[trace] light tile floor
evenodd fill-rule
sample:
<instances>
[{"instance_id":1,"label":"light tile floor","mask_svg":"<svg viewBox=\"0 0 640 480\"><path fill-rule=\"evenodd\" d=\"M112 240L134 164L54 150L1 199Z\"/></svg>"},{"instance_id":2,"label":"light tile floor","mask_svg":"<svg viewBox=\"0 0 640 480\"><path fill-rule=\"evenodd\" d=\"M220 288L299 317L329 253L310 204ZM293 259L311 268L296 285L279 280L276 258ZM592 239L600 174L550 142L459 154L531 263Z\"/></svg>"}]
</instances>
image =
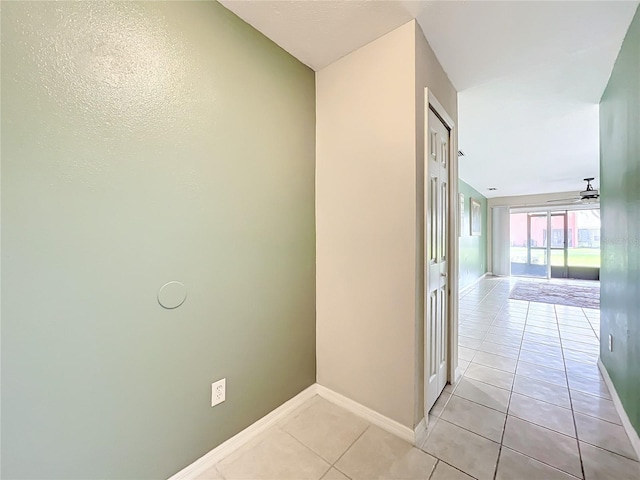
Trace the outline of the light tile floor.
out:
<instances>
[{"instance_id":1,"label":"light tile floor","mask_svg":"<svg viewBox=\"0 0 640 480\"><path fill-rule=\"evenodd\" d=\"M606 386L596 366L598 355L599 311L507 299L515 279L487 278L464 294L460 301L460 340L459 363L464 377L455 385L448 385L430 414L427 440L419 449L319 397L315 397L277 425L224 460L199 479L341 480L401 479L444 480L483 479L510 480L640 480L640 465L622 426Z\"/></svg>"}]
</instances>

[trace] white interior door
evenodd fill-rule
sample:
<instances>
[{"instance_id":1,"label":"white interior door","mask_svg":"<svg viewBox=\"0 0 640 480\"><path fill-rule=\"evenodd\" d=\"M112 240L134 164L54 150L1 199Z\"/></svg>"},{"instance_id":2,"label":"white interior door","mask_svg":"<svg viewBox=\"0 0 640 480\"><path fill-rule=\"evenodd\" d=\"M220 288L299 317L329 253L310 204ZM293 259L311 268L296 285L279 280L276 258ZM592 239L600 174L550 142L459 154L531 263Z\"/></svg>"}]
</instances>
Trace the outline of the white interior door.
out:
<instances>
[{"instance_id":1,"label":"white interior door","mask_svg":"<svg viewBox=\"0 0 640 480\"><path fill-rule=\"evenodd\" d=\"M429 411L441 393L447 383L448 307L448 283L447 270L448 248L449 187L448 180L450 141L450 130L430 107L428 114L427 156L425 180L426 245L425 294L425 411Z\"/></svg>"}]
</instances>

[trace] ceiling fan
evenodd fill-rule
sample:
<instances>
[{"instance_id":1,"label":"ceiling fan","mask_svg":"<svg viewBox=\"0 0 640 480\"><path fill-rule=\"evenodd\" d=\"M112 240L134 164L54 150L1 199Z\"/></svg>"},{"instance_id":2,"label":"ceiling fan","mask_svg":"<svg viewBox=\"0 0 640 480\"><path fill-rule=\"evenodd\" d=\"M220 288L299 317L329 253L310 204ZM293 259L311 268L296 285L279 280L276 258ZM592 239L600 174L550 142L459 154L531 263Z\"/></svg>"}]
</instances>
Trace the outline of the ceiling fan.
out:
<instances>
[{"instance_id":1,"label":"ceiling fan","mask_svg":"<svg viewBox=\"0 0 640 480\"><path fill-rule=\"evenodd\" d=\"M592 203L597 203L599 196L599 191L592 186L590 182L594 180L594 177L582 179L587 182L586 188L583 192L582 190L577 197L555 200L550 200L546 203L581 203L585 204Z\"/></svg>"}]
</instances>

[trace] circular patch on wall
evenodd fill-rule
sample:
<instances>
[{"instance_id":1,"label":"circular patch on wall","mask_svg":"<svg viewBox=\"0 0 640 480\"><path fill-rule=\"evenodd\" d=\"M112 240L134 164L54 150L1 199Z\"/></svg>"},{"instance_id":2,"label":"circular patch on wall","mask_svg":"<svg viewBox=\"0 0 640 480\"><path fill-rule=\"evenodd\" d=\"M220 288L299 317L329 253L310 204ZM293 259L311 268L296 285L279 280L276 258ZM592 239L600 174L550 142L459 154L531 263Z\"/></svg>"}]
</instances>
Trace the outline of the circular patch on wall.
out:
<instances>
[{"instance_id":1,"label":"circular patch on wall","mask_svg":"<svg viewBox=\"0 0 640 480\"><path fill-rule=\"evenodd\" d=\"M183 283L176 281L171 281L161 287L158 293L158 301L161 306L167 309L174 309L183 304L186 299L187 293L187 289Z\"/></svg>"}]
</instances>

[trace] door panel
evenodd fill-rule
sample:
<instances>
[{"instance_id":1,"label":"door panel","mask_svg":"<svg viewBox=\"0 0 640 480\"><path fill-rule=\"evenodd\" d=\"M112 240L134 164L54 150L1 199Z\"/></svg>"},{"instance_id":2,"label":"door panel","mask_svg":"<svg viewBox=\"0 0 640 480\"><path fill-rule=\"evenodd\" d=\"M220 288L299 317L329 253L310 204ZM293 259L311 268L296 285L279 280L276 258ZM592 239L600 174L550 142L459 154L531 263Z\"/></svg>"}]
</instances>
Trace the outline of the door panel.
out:
<instances>
[{"instance_id":1,"label":"door panel","mask_svg":"<svg viewBox=\"0 0 640 480\"><path fill-rule=\"evenodd\" d=\"M438 178L436 177L430 176L430 181L427 187L429 189L427 193L429 200L427 211L429 221L428 226L431 234L427 236L428 240L428 244L427 246L429 253L427 257L429 260L429 266L433 265L437 262L438 254L438 243L437 238L438 234L437 221L437 216L436 212L438 205Z\"/></svg>"},{"instance_id":2,"label":"door panel","mask_svg":"<svg viewBox=\"0 0 640 480\"><path fill-rule=\"evenodd\" d=\"M437 338L437 321L438 299L435 291L429 293L427 311L428 325L427 334L429 338L433 339ZM437 348L429 348L428 375L430 380L431 379L435 378L437 371Z\"/></svg>"},{"instance_id":3,"label":"door panel","mask_svg":"<svg viewBox=\"0 0 640 480\"><path fill-rule=\"evenodd\" d=\"M450 139L449 129L430 108L428 116L429 127L425 182L425 196L426 254L427 264L425 270L425 300L425 411L429 411L446 385L447 378L448 336L448 279L447 275L448 245L449 189L448 178Z\"/></svg>"},{"instance_id":4,"label":"door panel","mask_svg":"<svg viewBox=\"0 0 640 480\"><path fill-rule=\"evenodd\" d=\"M448 239L446 224L446 220L448 217L448 184L446 180L440 180L441 184L440 193L441 191L440 203L441 207L440 212L441 225L439 226L440 232L440 239L439 243L440 253L440 260L446 262L447 252L447 237Z\"/></svg>"},{"instance_id":5,"label":"door panel","mask_svg":"<svg viewBox=\"0 0 640 480\"><path fill-rule=\"evenodd\" d=\"M439 326L441 327L441 332L439 332L439 339L440 343L439 350L439 362L438 367L439 369L446 368L447 354L447 328L446 319L448 318L447 313L447 289L445 285L439 289L440 296L441 316L445 322L439 322ZM442 388L446 385L446 372L445 374L444 381Z\"/></svg>"},{"instance_id":6,"label":"door panel","mask_svg":"<svg viewBox=\"0 0 640 480\"><path fill-rule=\"evenodd\" d=\"M550 251L550 268L551 278L567 278L568 274L567 263L567 238L568 234L567 225L567 212L561 213L551 213L550 222L551 226Z\"/></svg>"}]
</instances>

